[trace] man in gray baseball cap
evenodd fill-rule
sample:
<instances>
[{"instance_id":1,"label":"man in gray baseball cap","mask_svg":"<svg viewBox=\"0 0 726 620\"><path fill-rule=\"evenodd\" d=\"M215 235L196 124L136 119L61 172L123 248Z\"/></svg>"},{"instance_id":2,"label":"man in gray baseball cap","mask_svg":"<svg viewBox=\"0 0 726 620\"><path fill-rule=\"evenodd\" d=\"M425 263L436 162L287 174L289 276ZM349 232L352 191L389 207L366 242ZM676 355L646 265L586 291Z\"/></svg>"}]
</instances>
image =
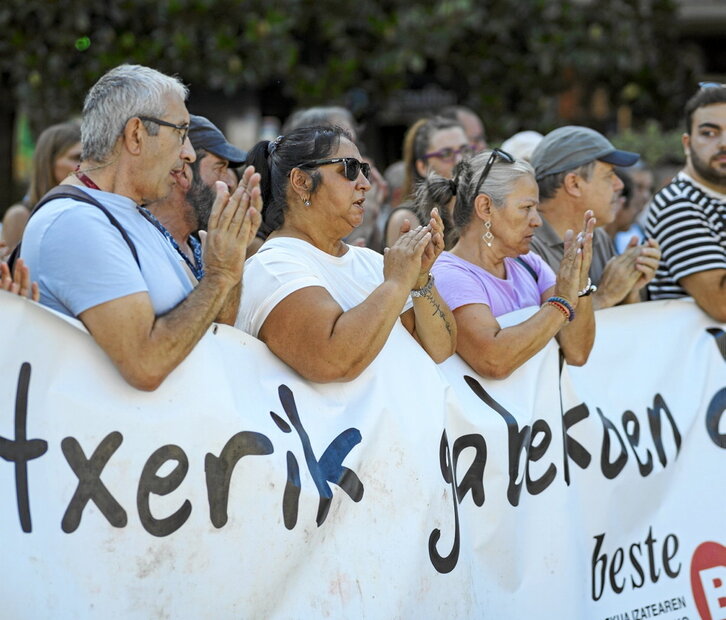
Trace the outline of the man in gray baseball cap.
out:
<instances>
[{"instance_id":1,"label":"man in gray baseball cap","mask_svg":"<svg viewBox=\"0 0 726 620\"><path fill-rule=\"evenodd\" d=\"M613 169L633 165L639 158L638 154L618 149L600 133L587 127L565 126L552 131L544 137L535 149L531 158L540 192L540 210L544 224L536 230L531 246L557 273L564 250L563 239L567 230L581 230L586 211L592 211L599 227L613 221L617 210L617 196L624 186ZM639 246L635 237L622 255L617 255L611 240L603 228L595 228L593 240L593 257L590 272L592 286L581 294L594 294L593 303L595 309L640 301L640 291L654 276L660 257L660 251L656 242L651 239Z\"/></svg>"},{"instance_id":2,"label":"man in gray baseball cap","mask_svg":"<svg viewBox=\"0 0 726 620\"><path fill-rule=\"evenodd\" d=\"M587 127L577 126L565 126L554 130L545 136L540 142L533 153L532 163L535 168L537 179L575 169L596 160L617 166L627 167L636 163L640 157L637 153L617 150L612 143L600 133Z\"/></svg>"}]
</instances>

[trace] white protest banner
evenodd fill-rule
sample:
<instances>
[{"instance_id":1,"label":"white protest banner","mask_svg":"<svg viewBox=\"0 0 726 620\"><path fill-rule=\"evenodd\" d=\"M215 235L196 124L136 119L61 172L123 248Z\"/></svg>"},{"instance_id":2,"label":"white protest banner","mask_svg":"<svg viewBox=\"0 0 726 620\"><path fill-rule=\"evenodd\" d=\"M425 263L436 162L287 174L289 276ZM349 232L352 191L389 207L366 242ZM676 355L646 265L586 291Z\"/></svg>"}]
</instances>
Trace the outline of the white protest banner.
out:
<instances>
[{"instance_id":1,"label":"white protest banner","mask_svg":"<svg viewBox=\"0 0 726 620\"><path fill-rule=\"evenodd\" d=\"M303 381L253 337L223 326L210 330L185 362L152 394L129 388L86 332L31 302L0 292L0 318L4 333L0 362L0 532L3 547L0 580L2 618L297 617L440 618L721 618L726 568L726 357L724 326L710 321L690 301L660 302L598 313L597 344L585 368L560 368L557 346L549 346L505 381L483 380L456 356L437 368L400 326L379 356L357 381L322 386Z\"/></svg>"}]
</instances>

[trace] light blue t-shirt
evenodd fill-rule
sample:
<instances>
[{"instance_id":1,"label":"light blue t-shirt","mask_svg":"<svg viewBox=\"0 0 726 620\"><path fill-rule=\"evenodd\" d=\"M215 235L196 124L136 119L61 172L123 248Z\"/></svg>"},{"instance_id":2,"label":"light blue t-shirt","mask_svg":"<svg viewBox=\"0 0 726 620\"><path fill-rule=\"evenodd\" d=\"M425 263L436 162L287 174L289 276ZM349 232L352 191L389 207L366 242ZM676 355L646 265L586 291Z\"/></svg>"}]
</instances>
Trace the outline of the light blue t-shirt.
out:
<instances>
[{"instance_id":1,"label":"light blue t-shirt","mask_svg":"<svg viewBox=\"0 0 726 620\"><path fill-rule=\"evenodd\" d=\"M134 293L148 291L156 316L164 314L180 303L194 289L182 265L182 260L162 234L140 213L132 199L104 191L82 188L107 208L124 228L136 247L141 268L137 264L129 247L118 230L96 206L65 198L53 200L41 208L29 221L22 239L21 256L29 267L32 279L39 282L41 304L73 317L92 307Z\"/></svg>"}]
</instances>

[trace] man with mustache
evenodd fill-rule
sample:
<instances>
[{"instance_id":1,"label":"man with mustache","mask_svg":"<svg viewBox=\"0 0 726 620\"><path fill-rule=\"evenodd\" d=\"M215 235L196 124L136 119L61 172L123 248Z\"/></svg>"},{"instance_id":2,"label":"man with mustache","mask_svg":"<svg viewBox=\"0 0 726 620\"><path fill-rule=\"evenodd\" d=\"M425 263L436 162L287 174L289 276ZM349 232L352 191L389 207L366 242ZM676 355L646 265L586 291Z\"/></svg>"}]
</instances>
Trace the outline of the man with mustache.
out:
<instances>
[{"instance_id":1,"label":"man with mustache","mask_svg":"<svg viewBox=\"0 0 726 620\"><path fill-rule=\"evenodd\" d=\"M198 233L206 234L210 214L215 198L215 182L221 181L227 184L231 193L237 185L236 178L231 169L243 165L247 153L229 143L219 129L205 117L190 114L189 139L196 155L195 161L186 165L176 176L176 184L167 196L146 206L142 212L171 244L179 255L181 264L195 287L204 275L202 255L202 245ZM241 281L230 292L226 303L216 318L216 322L234 325L240 300ZM251 170L247 175L247 181L251 174Z\"/></svg>"},{"instance_id":2,"label":"man with mustache","mask_svg":"<svg viewBox=\"0 0 726 620\"><path fill-rule=\"evenodd\" d=\"M686 159L685 168L665 187L655 195L650 205L645 231L660 243L662 250L662 260L648 289L652 299L664 299L691 296L704 311L718 321L726 323L726 84L702 83L698 91L685 105L686 131L682 138Z\"/></svg>"},{"instance_id":3,"label":"man with mustache","mask_svg":"<svg viewBox=\"0 0 726 620\"><path fill-rule=\"evenodd\" d=\"M139 65L121 65L102 76L87 94L83 108L81 165L59 186L66 196L54 198L34 211L25 230L20 254L39 283L41 304L80 320L129 384L140 390L154 390L185 359L218 315L241 279L247 246L259 225L261 204L258 175L250 173L231 196L225 183L215 184L216 196L209 219L204 261L205 278L194 288L173 247L145 217L139 207L167 196L186 166L197 158L188 139L189 115L185 103L188 89L177 79Z\"/></svg>"},{"instance_id":4,"label":"man with mustache","mask_svg":"<svg viewBox=\"0 0 726 620\"><path fill-rule=\"evenodd\" d=\"M580 126L564 126L549 132L539 143L532 153L531 159L539 188L539 209L543 222L534 232L531 249L542 257L555 271L559 269L564 250L564 239L567 230L578 230L584 215L588 210L592 211L597 222L592 244L593 255L589 274L591 283L579 293L583 296L593 294L593 306L595 310L641 301L641 292L654 275L660 258L660 251L656 242L650 238L638 246L637 239L632 239L624 253L617 255L611 240L602 227L614 220L617 207L616 198L623 184L614 171L616 166L630 167L640 158L638 154L619 150L603 135L592 129Z\"/></svg>"}]
</instances>

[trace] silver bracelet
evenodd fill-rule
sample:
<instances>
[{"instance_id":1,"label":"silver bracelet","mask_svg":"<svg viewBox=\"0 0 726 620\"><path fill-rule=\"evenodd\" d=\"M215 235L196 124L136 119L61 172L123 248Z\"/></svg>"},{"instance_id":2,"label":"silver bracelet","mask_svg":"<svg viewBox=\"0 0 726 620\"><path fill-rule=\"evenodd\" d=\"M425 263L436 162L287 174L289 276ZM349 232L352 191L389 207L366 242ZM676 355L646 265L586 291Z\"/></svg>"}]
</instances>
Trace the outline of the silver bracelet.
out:
<instances>
[{"instance_id":1,"label":"silver bracelet","mask_svg":"<svg viewBox=\"0 0 726 620\"><path fill-rule=\"evenodd\" d=\"M582 290L578 292L578 297L583 297L588 296L597 291L597 286L594 285L589 277L586 286Z\"/></svg>"},{"instance_id":2,"label":"silver bracelet","mask_svg":"<svg viewBox=\"0 0 726 620\"><path fill-rule=\"evenodd\" d=\"M433 274L429 273L427 283L422 287L418 289L412 289L410 293L412 298L423 297L429 294L435 282Z\"/></svg>"}]
</instances>

